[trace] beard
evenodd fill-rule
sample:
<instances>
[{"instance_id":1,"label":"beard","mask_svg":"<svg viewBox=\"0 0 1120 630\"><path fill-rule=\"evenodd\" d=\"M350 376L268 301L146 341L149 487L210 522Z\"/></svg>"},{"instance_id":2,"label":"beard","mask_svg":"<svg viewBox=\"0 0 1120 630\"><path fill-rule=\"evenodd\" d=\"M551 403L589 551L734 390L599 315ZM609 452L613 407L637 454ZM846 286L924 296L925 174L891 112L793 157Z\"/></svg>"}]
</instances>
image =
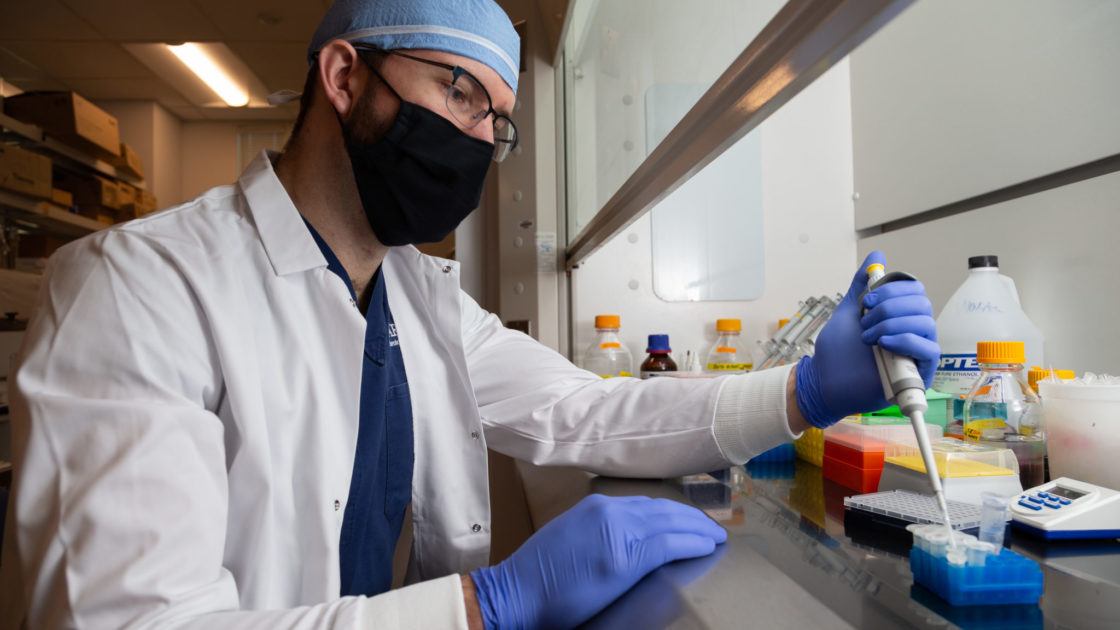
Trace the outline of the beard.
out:
<instances>
[{"instance_id":1,"label":"beard","mask_svg":"<svg viewBox=\"0 0 1120 630\"><path fill-rule=\"evenodd\" d=\"M399 109L399 101L387 90L378 90L381 80L374 75L363 91L357 98L343 125L345 137L351 142L366 145L375 143L383 137L391 127ZM381 105L378 104L379 93L383 95Z\"/></svg>"}]
</instances>

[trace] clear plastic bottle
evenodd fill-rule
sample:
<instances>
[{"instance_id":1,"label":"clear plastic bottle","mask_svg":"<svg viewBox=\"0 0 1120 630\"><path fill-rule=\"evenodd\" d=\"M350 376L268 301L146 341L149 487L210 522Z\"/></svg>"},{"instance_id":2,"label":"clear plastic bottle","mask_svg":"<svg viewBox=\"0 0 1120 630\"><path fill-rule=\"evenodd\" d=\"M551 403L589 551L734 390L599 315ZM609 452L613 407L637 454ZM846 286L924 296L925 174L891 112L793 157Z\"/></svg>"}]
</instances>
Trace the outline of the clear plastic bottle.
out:
<instances>
[{"instance_id":1,"label":"clear plastic bottle","mask_svg":"<svg viewBox=\"0 0 1120 630\"><path fill-rule=\"evenodd\" d=\"M740 342L742 328L741 319L718 319L716 323L718 338L708 354L705 366L707 372L724 374L733 373L742 373L750 371L754 367L749 353L742 349Z\"/></svg>"},{"instance_id":2,"label":"clear plastic bottle","mask_svg":"<svg viewBox=\"0 0 1120 630\"><path fill-rule=\"evenodd\" d=\"M941 358L934 380L933 389L956 397L965 395L979 376L979 368L975 351L977 342L984 340L1017 340L1025 343L1025 351L1031 365L1045 365L1043 354L1044 337L1022 309L1014 281L1009 277L1000 274L998 257L993 255L972 256L968 261L969 275L948 301L937 318L938 340L942 350ZM954 411L955 418L960 419L959 406Z\"/></svg>"},{"instance_id":3,"label":"clear plastic bottle","mask_svg":"<svg viewBox=\"0 0 1120 630\"><path fill-rule=\"evenodd\" d=\"M676 362L670 357L671 349L668 335L664 334L648 335L648 345L646 350L649 355L640 367L640 378L646 379L652 376L667 372L676 372L678 368Z\"/></svg>"},{"instance_id":4,"label":"clear plastic bottle","mask_svg":"<svg viewBox=\"0 0 1120 630\"><path fill-rule=\"evenodd\" d=\"M1040 435L1042 430L1040 400L1028 383L1024 370L1025 356L1025 344L1020 341L982 341L977 343L976 351L981 374L964 400L963 417L959 430L966 439L981 440L985 435L985 430L989 430L988 436L992 435L991 429L1002 429L1006 432L1027 436ZM954 428L955 424L950 427L950 433L955 433Z\"/></svg>"},{"instance_id":5,"label":"clear plastic bottle","mask_svg":"<svg viewBox=\"0 0 1120 630\"><path fill-rule=\"evenodd\" d=\"M620 337L620 315L597 315L594 320L597 333L595 342L588 348L584 363L584 368L604 378L623 377L633 377L633 361L632 356Z\"/></svg>"}]
</instances>

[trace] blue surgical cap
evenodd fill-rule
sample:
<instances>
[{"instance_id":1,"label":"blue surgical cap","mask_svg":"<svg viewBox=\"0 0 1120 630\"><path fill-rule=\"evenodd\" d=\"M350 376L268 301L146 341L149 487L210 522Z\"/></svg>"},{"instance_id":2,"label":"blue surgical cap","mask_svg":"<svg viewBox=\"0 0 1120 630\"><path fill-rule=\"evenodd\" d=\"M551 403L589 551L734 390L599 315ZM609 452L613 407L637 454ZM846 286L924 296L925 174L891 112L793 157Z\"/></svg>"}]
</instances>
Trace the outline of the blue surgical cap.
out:
<instances>
[{"instance_id":1,"label":"blue surgical cap","mask_svg":"<svg viewBox=\"0 0 1120 630\"><path fill-rule=\"evenodd\" d=\"M507 14L492 0L335 0L315 32L308 51L309 64L322 46L335 39L372 45L384 49L431 49L459 55L476 60L490 67L516 92L518 80L519 38Z\"/></svg>"}]
</instances>

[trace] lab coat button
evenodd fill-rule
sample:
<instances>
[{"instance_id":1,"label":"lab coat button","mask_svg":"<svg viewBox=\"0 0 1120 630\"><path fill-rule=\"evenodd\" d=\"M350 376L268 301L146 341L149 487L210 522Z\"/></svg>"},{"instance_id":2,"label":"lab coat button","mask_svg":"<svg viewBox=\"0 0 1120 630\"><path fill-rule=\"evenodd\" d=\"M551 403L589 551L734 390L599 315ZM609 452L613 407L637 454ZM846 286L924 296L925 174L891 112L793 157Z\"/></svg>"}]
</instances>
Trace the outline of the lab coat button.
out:
<instances>
[{"instance_id":1,"label":"lab coat button","mask_svg":"<svg viewBox=\"0 0 1120 630\"><path fill-rule=\"evenodd\" d=\"M341 507L341 503L339 500L335 500L334 503L334 507L335 511L339 511Z\"/></svg>"},{"instance_id":2,"label":"lab coat button","mask_svg":"<svg viewBox=\"0 0 1120 630\"><path fill-rule=\"evenodd\" d=\"M351 298L349 301L349 302L351 306L356 308L356 303L355 299Z\"/></svg>"},{"instance_id":3,"label":"lab coat button","mask_svg":"<svg viewBox=\"0 0 1120 630\"><path fill-rule=\"evenodd\" d=\"M478 431L471 431L470 435L472 439L477 440L480 438L480 432Z\"/></svg>"},{"instance_id":4,"label":"lab coat button","mask_svg":"<svg viewBox=\"0 0 1120 630\"><path fill-rule=\"evenodd\" d=\"M442 267L442 271L445 273L449 273L453 270L451 265L446 265Z\"/></svg>"},{"instance_id":5,"label":"lab coat button","mask_svg":"<svg viewBox=\"0 0 1120 630\"><path fill-rule=\"evenodd\" d=\"M476 533L480 532L482 528L480 524L474 523L471 527L472 532Z\"/></svg>"}]
</instances>

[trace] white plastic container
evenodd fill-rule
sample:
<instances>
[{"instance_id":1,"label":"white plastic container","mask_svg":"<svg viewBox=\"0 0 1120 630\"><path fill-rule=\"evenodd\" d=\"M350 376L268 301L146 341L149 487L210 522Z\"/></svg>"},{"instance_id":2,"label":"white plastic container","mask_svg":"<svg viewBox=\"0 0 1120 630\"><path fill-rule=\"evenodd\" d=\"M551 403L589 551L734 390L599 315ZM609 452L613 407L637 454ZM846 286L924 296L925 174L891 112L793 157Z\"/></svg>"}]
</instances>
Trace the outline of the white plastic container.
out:
<instances>
[{"instance_id":1,"label":"white plastic container","mask_svg":"<svg viewBox=\"0 0 1120 630\"><path fill-rule=\"evenodd\" d=\"M990 255L969 257L969 275L949 300L937 319L937 332L942 351L941 360L935 375L933 388L956 397L967 394L981 374L976 359L976 344L980 341L1024 341L1026 348L1027 365L1045 365L1043 353L1044 338L1039 330L1022 310L1014 280L999 273L998 258Z\"/></svg>"},{"instance_id":2,"label":"white plastic container","mask_svg":"<svg viewBox=\"0 0 1120 630\"><path fill-rule=\"evenodd\" d=\"M1073 381L1041 381L1039 385L1043 401L1044 428L1047 432L1050 478L1066 477L1114 489L1120 490L1120 465L1116 462L1120 454L1120 385L1113 380L1108 384L1087 384L1084 377Z\"/></svg>"}]
</instances>

